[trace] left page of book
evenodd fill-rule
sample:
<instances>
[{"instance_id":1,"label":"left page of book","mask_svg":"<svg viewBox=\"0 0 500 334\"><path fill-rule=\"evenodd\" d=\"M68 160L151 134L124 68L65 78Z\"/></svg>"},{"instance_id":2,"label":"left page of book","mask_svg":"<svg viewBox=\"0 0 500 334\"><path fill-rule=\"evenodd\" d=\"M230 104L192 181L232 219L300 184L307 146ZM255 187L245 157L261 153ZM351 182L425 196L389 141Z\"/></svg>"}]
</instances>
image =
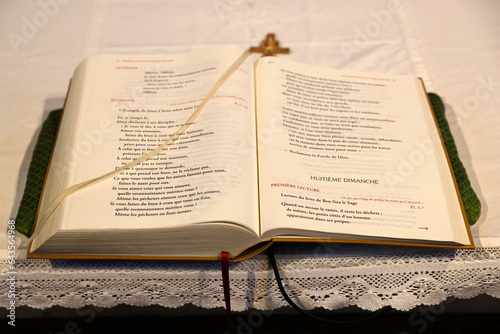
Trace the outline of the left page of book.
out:
<instances>
[{"instance_id":1,"label":"left page of book","mask_svg":"<svg viewBox=\"0 0 500 334\"><path fill-rule=\"evenodd\" d=\"M44 238L40 238L38 245L57 230L137 230L184 226L194 224L231 222L257 235L259 231L256 151L242 149L255 144L254 86L253 63L248 58L231 76L214 95L199 116L180 139L151 159L110 179L68 196L49 219ZM81 64L75 73L67 102L40 209L39 217L56 196L69 186L100 176L146 154L165 141L185 123L225 70L238 58L243 50L235 47L221 47L178 55L107 55L90 57Z\"/></svg>"}]
</instances>

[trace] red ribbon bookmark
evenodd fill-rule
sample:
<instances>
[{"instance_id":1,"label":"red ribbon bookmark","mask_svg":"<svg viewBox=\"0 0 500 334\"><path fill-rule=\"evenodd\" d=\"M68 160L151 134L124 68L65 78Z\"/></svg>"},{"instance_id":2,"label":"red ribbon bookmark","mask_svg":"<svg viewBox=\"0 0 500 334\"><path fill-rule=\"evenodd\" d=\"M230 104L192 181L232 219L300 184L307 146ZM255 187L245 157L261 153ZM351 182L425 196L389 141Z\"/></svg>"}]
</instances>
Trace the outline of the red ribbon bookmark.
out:
<instances>
[{"instance_id":1,"label":"red ribbon bookmark","mask_svg":"<svg viewBox=\"0 0 500 334\"><path fill-rule=\"evenodd\" d=\"M221 264L222 272L223 286L225 303L226 307L227 327L227 333L232 334L232 318L231 314L230 295L229 269L229 252L221 252Z\"/></svg>"}]
</instances>

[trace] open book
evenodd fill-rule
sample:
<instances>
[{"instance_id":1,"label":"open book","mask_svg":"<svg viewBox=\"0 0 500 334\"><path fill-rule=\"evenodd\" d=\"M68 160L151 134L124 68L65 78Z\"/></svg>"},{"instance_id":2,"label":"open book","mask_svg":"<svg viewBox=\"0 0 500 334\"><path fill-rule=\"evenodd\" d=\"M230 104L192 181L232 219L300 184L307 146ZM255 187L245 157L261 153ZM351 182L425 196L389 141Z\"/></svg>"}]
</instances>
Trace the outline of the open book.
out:
<instances>
[{"instance_id":1,"label":"open book","mask_svg":"<svg viewBox=\"0 0 500 334\"><path fill-rule=\"evenodd\" d=\"M313 67L275 57L264 57L255 62L249 57L217 91L201 113L178 140L148 160L111 178L66 197L33 240L29 252L31 257L79 257L216 259L222 251L228 251L234 261L251 256L273 241L310 241L361 242L443 247L474 247L452 171L422 82L412 77L355 72ZM73 76L39 207L38 220L57 197L70 186L108 173L153 150L184 124L220 76L243 51L235 47L219 47L180 55L112 55L92 56L80 64Z\"/></svg>"}]
</instances>

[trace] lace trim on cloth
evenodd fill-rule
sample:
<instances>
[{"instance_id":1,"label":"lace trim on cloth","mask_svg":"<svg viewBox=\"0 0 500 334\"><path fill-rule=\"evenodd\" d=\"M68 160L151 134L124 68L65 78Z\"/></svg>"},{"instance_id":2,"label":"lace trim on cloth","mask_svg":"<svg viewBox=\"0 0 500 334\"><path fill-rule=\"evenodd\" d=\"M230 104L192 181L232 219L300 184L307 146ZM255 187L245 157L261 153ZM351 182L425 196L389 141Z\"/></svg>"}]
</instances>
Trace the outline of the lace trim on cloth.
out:
<instances>
[{"instance_id":1,"label":"lace trim on cloth","mask_svg":"<svg viewBox=\"0 0 500 334\"><path fill-rule=\"evenodd\" d=\"M439 304L449 297L468 299L483 293L500 299L500 248L477 248L473 250L441 250L388 247L371 247L355 245L319 246L314 249L314 257L301 254L283 255L280 248L276 248L276 258L288 294L306 310L321 307L330 310L353 306L372 311L388 306L401 311L406 311L418 306ZM176 261L62 260L22 260L16 264L18 305L41 309L57 306L72 308L81 308L90 305L107 308L123 304L134 306L157 305L167 307L179 307L189 304L205 308L224 307L224 297L219 262L185 261ZM230 264L231 304L233 311L242 311L252 308L263 310L272 310L288 305L279 291L274 275L264 254L245 261ZM0 261L2 280L8 279L8 261ZM1 294L6 295L8 287L4 283L0 288ZM7 307L8 299L1 299L0 306ZM286 253L294 252L287 248Z\"/></svg>"}]
</instances>

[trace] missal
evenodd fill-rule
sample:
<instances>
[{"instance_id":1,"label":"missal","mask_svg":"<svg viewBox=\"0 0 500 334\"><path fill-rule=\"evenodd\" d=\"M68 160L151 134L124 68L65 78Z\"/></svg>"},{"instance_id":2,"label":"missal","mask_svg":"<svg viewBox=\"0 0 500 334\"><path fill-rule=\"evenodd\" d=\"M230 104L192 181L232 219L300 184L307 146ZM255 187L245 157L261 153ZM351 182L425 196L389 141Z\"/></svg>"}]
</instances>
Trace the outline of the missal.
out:
<instances>
[{"instance_id":1,"label":"missal","mask_svg":"<svg viewBox=\"0 0 500 334\"><path fill-rule=\"evenodd\" d=\"M39 229L31 243L28 256L54 258L134 258L217 259L222 251L229 252L232 261L237 261L255 255L273 242L345 242L463 248L474 247L455 179L422 81L415 77L349 71L315 67L276 57L246 58L215 92L195 119L190 118L219 78L244 51L239 47L226 46L174 55L101 55L88 57L74 71L46 177L35 226ZM45 221L40 221L54 201L72 186L117 170L121 171L107 179L65 196ZM170 145L130 168L119 169L147 154L169 139L182 127L182 133Z\"/></svg>"}]
</instances>

